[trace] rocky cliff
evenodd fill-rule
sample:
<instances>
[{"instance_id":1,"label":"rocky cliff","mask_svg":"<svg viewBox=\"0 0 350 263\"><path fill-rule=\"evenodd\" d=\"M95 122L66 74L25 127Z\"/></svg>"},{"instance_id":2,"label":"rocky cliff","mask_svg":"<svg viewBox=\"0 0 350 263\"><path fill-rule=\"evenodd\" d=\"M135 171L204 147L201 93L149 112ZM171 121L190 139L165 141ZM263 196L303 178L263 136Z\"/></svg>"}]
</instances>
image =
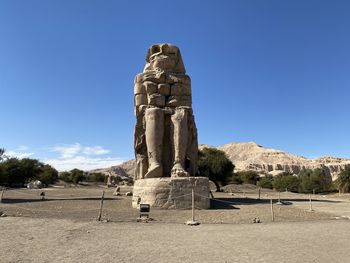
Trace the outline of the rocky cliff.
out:
<instances>
[{"instance_id":1,"label":"rocky cliff","mask_svg":"<svg viewBox=\"0 0 350 263\"><path fill-rule=\"evenodd\" d=\"M135 172L135 161L133 160L129 160L119 165L113 166L112 166L108 168L97 169L89 171L89 173L98 172L102 173L108 176L120 177L122 179L126 179L129 177L133 177Z\"/></svg>"},{"instance_id":2,"label":"rocky cliff","mask_svg":"<svg viewBox=\"0 0 350 263\"><path fill-rule=\"evenodd\" d=\"M230 160L235 164L236 170L253 170L262 173L268 173L274 175L284 171L291 172L297 174L304 168L309 169L322 168L333 177L333 181L345 166L345 165L350 164L350 159L331 157L323 157L315 159L309 159L301 156L293 155L284 151L274 149L266 148L254 142L241 142L237 143L231 143L216 147L225 152Z\"/></svg>"}]
</instances>

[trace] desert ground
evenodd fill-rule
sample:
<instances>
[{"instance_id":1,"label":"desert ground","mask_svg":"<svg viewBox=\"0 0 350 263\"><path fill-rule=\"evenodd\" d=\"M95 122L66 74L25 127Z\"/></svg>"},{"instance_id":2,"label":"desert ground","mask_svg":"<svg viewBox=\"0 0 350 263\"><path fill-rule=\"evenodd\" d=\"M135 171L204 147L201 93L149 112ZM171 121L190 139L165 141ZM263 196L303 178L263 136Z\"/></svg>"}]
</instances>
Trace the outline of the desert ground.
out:
<instances>
[{"instance_id":1,"label":"desert ground","mask_svg":"<svg viewBox=\"0 0 350 263\"><path fill-rule=\"evenodd\" d=\"M279 193L269 190L261 190L259 201L257 188L248 185L226 187L227 193L214 193L214 198L211 202L213 208L209 210L195 210L195 217L201 224L197 226L188 226L183 223L191 218L191 210L160 210L152 208L150 214L152 220L147 223L136 223L139 211L131 208L131 196L123 195L132 188L125 186L121 188L121 196L113 196L114 189L101 186L86 186L67 188L55 187L43 189L10 189L5 191L0 209L7 217L0 217L0 243L1 255L0 262L192 262L349 262L350 252L348 241L350 230L350 196L334 194L328 195L312 195L312 207L314 211L310 211L309 195L296 194L287 192ZM104 189L105 195L101 222L96 221L99 212L101 195ZM273 199L274 222L272 221L270 199ZM278 195L285 205L277 205ZM45 192L45 200L41 201L40 192ZM253 223L253 218L259 218L261 223Z\"/></svg>"}]
</instances>

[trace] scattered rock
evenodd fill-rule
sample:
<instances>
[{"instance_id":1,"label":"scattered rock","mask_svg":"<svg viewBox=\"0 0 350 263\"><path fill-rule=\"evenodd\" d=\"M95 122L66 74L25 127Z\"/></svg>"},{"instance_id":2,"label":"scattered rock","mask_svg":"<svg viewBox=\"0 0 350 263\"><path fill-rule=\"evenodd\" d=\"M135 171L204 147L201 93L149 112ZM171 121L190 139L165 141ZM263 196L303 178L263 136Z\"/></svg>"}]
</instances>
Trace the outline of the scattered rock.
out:
<instances>
[{"instance_id":1,"label":"scattered rock","mask_svg":"<svg viewBox=\"0 0 350 263\"><path fill-rule=\"evenodd\" d=\"M30 189L41 189L43 185L42 186L42 182L38 180L33 180L35 181L32 181L27 184L27 188Z\"/></svg>"},{"instance_id":2,"label":"scattered rock","mask_svg":"<svg viewBox=\"0 0 350 263\"><path fill-rule=\"evenodd\" d=\"M117 186L114 191L113 194L113 196L120 196L121 195L120 192L120 186Z\"/></svg>"},{"instance_id":3,"label":"scattered rock","mask_svg":"<svg viewBox=\"0 0 350 263\"><path fill-rule=\"evenodd\" d=\"M201 224L199 222L190 220L191 221L188 221L184 224L191 226L197 226Z\"/></svg>"},{"instance_id":4,"label":"scattered rock","mask_svg":"<svg viewBox=\"0 0 350 263\"><path fill-rule=\"evenodd\" d=\"M261 219L260 221L259 217L257 217L253 219L252 222L253 223L261 223Z\"/></svg>"}]
</instances>

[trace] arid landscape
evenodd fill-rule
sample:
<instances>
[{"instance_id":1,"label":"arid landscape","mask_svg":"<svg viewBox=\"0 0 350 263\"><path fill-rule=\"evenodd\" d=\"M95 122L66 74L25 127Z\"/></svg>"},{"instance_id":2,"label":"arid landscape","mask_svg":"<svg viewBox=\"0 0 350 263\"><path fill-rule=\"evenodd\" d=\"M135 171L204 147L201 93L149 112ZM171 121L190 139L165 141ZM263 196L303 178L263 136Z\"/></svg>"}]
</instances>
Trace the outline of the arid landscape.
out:
<instances>
[{"instance_id":1,"label":"arid landscape","mask_svg":"<svg viewBox=\"0 0 350 263\"><path fill-rule=\"evenodd\" d=\"M312 205L314 211L310 212L309 195L296 194L287 192L280 193L281 200L286 205L277 205L278 193L271 190L262 190L258 200L258 188L251 185L234 185L225 187L226 192L213 194L215 198L211 201L212 210L195 210L195 217L202 225L190 227L183 224L191 218L191 210L161 210L152 208L150 214L151 220L147 223L136 223L139 211L131 208L131 196L125 196L126 192L130 191L130 187L126 186L121 187L121 196L113 196L114 189L101 186L86 186L67 188L56 187L43 189L13 189L5 191L0 209L6 216L0 218L2 227L1 240L2 255L1 262L64 262L68 260L75 262L82 260L86 262L235 262L319 262L344 262L343 259L350 256L347 242L350 213L350 198L349 194L314 195ZM99 212L101 195L104 189L105 195L101 222L96 221ZM273 199L274 222L272 222L270 199ZM41 200L40 192L45 192L45 201ZM252 223L257 218L262 222L257 224Z\"/></svg>"}]
</instances>

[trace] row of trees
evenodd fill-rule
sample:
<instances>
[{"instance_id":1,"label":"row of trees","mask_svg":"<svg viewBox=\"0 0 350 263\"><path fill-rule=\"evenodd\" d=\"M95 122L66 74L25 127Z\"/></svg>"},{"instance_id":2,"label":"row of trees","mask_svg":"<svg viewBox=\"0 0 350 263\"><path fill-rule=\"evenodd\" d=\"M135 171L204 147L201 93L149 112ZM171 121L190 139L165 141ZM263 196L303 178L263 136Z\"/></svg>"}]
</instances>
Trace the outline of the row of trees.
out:
<instances>
[{"instance_id":1,"label":"row of trees","mask_svg":"<svg viewBox=\"0 0 350 263\"><path fill-rule=\"evenodd\" d=\"M333 186L331 177L322 169L313 169L315 170L307 169L303 169L297 176L287 172L284 172L274 177L270 176L266 176L259 179L256 184L261 187L264 188L276 189L278 191L287 191L303 193L314 193L326 192L332 190Z\"/></svg>"},{"instance_id":2,"label":"row of trees","mask_svg":"<svg viewBox=\"0 0 350 263\"><path fill-rule=\"evenodd\" d=\"M106 183L107 181L107 176L101 173L88 173L78 169L73 169L73 170L60 173L59 178L60 179L68 183L78 184L78 183L83 181L86 182L99 182Z\"/></svg>"},{"instance_id":3,"label":"row of trees","mask_svg":"<svg viewBox=\"0 0 350 263\"><path fill-rule=\"evenodd\" d=\"M278 191L283 191L287 190L292 192L311 193L315 190L315 193L331 191L336 188L343 192L350 192L350 165L346 166L344 170L339 175L337 180L333 183L331 176L322 169L303 169L297 176L287 172L284 172L274 177L268 175L261 177L256 171L241 171L234 174L234 166L223 151L211 148L205 148L199 152L199 157L198 166L200 175L209 177L210 180L214 182L218 191L220 191L220 185L223 186L230 183L239 184L245 183L257 185L263 188L275 189Z\"/></svg>"},{"instance_id":4,"label":"row of trees","mask_svg":"<svg viewBox=\"0 0 350 263\"><path fill-rule=\"evenodd\" d=\"M0 148L0 185L4 186L13 187L21 187L29 182L34 180L38 180L42 182L42 184L46 186L55 183L59 179L60 179L66 182L77 184L82 181L91 182L106 182L107 179L105 175L101 173L86 173L83 171L78 169L74 169L68 172L63 172L59 174L57 170L51 166L43 163L35 159L25 158L21 159L15 158L10 158L5 155L5 149Z\"/></svg>"},{"instance_id":5,"label":"row of trees","mask_svg":"<svg viewBox=\"0 0 350 263\"><path fill-rule=\"evenodd\" d=\"M0 164L0 185L6 186L13 187L23 186L30 181L35 180L39 180L45 185L53 184L57 180L58 176L58 171L49 165L41 163L37 160L28 158L21 159L13 158L9 158L1 161Z\"/></svg>"}]
</instances>

